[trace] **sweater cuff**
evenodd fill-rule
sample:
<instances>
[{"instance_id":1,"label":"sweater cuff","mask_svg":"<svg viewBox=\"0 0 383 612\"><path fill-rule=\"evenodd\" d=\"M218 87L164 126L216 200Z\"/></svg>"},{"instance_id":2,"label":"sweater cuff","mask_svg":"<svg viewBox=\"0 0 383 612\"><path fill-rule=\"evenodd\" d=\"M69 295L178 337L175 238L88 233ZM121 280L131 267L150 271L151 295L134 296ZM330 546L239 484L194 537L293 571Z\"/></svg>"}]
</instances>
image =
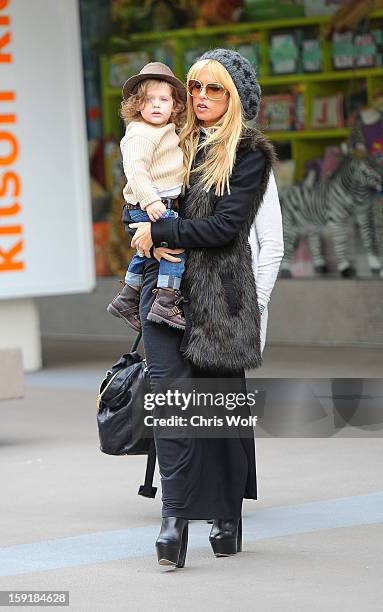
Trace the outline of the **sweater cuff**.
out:
<instances>
[{"instance_id":1,"label":"sweater cuff","mask_svg":"<svg viewBox=\"0 0 383 612\"><path fill-rule=\"evenodd\" d=\"M141 197L141 199L138 198L141 210L145 210L148 205L152 203L157 201L161 201L161 198L158 194L157 196L153 193L152 195L148 195L145 197Z\"/></svg>"},{"instance_id":2,"label":"sweater cuff","mask_svg":"<svg viewBox=\"0 0 383 612\"><path fill-rule=\"evenodd\" d=\"M167 219L161 220L151 223L151 234L154 247L165 247L174 248L173 243L173 222L178 220Z\"/></svg>"}]
</instances>

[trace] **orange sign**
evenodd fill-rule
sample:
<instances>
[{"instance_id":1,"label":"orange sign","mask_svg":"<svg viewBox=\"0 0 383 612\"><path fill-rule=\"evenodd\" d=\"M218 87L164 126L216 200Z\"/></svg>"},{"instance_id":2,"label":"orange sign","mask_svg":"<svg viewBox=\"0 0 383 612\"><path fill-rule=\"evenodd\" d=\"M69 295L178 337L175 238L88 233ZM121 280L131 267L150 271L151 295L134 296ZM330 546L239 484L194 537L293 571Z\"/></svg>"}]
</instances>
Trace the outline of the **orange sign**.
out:
<instances>
[{"instance_id":1,"label":"orange sign","mask_svg":"<svg viewBox=\"0 0 383 612\"><path fill-rule=\"evenodd\" d=\"M90 185L81 47L81 34L78 5L78 0L0 0L0 300L32 297L91 291L95 284Z\"/></svg>"},{"instance_id":2,"label":"orange sign","mask_svg":"<svg viewBox=\"0 0 383 612\"><path fill-rule=\"evenodd\" d=\"M9 111L9 103L16 101L16 92L0 90L0 218L0 273L21 270L25 269L25 262L23 258L24 245L23 240L23 225L16 221L21 210L21 206L18 199L21 192L21 181L20 177L13 167L19 157L19 145L17 137L12 129L17 122L17 115ZM11 45L12 40L11 23L9 15L0 13L0 72L2 64L12 64L13 60ZM10 0L0 0L0 12L7 8ZM8 237L6 245L2 242L3 235ZM7 106L6 112L3 112L5 102Z\"/></svg>"}]
</instances>

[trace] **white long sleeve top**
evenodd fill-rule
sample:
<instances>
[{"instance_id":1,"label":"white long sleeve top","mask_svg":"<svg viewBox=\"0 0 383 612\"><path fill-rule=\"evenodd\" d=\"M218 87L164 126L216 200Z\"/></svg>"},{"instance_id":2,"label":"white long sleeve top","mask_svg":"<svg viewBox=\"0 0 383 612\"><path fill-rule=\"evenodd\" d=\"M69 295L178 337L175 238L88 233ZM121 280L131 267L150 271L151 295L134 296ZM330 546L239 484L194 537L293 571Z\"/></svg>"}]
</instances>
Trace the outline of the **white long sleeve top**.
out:
<instances>
[{"instance_id":1,"label":"white long sleeve top","mask_svg":"<svg viewBox=\"0 0 383 612\"><path fill-rule=\"evenodd\" d=\"M253 269L256 282L259 305L264 307L261 317L261 351L263 351L266 340L268 313L268 305L278 274L280 264L284 254L284 245L281 208L274 174L271 170L269 182L262 202L250 230L249 241L252 251Z\"/></svg>"}]
</instances>

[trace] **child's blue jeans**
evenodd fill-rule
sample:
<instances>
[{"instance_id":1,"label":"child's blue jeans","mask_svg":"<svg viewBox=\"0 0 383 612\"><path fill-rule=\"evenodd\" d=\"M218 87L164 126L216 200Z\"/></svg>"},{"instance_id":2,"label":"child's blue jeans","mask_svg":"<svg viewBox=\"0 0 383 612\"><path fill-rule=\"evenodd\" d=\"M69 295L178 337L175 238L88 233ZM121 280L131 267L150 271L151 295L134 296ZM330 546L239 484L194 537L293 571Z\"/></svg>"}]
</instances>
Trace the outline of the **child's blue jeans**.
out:
<instances>
[{"instance_id":1,"label":"child's blue jeans","mask_svg":"<svg viewBox=\"0 0 383 612\"><path fill-rule=\"evenodd\" d=\"M170 288L178 290L180 287L182 276L185 270L186 252L182 252L174 256L181 259L181 262L171 262L163 258L160 261L157 287L162 288ZM145 256L135 252L128 267L125 278L125 282L130 285L138 286L142 286L142 279ZM139 222L150 221L148 214L144 211L140 209L129 209L127 212L132 222ZM173 219L178 217L178 212L168 208L162 215L161 219Z\"/></svg>"}]
</instances>

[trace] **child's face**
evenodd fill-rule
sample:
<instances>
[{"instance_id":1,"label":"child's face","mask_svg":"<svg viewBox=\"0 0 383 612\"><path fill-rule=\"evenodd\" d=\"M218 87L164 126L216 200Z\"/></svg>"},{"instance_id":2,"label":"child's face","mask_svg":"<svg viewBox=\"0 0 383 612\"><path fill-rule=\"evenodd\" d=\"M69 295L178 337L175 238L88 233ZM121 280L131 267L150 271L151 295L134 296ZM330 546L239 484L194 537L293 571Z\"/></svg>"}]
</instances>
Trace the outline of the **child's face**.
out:
<instances>
[{"instance_id":1,"label":"child's face","mask_svg":"<svg viewBox=\"0 0 383 612\"><path fill-rule=\"evenodd\" d=\"M173 99L170 86L166 83L159 82L158 84L152 84L148 87L146 100L139 109L143 118L143 119L149 123L156 125L165 125L169 119L173 109Z\"/></svg>"}]
</instances>

